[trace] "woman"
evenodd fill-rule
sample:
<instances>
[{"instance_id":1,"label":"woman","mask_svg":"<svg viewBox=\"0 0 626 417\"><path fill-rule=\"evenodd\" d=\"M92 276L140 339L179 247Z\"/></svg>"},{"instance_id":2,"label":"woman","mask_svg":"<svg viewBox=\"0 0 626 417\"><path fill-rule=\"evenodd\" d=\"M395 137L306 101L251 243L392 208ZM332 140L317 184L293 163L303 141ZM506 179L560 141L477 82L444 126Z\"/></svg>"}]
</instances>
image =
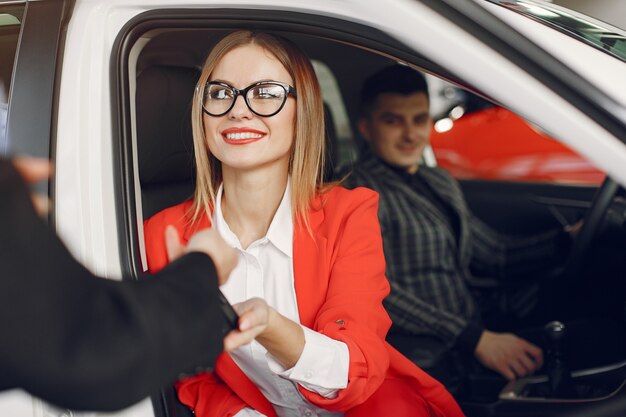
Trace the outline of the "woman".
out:
<instances>
[{"instance_id":1,"label":"woman","mask_svg":"<svg viewBox=\"0 0 626 417\"><path fill-rule=\"evenodd\" d=\"M239 330L229 334L225 340L226 351L217 361L214 374L200 374L178 384L179 399L193 409L198 416L292 416L463 415L454 401L443 387L390 347L384 340L391 323L381 301L389 293L377 213L377 194L365 188L350 191L338 186L324 185L322 179L324 132L321 93L309 59L290 42L267 34L239 30L220 41L208 56L194 94L192 119L197 171L197 185L194 200L163 210L145 223L149 270L158 271L168 262L163 233L167 225L174 225L185 241L195 230L215 226L226 241L238 249L240 261L222 290L239 314Z\"/></svg>"}]
</instances>

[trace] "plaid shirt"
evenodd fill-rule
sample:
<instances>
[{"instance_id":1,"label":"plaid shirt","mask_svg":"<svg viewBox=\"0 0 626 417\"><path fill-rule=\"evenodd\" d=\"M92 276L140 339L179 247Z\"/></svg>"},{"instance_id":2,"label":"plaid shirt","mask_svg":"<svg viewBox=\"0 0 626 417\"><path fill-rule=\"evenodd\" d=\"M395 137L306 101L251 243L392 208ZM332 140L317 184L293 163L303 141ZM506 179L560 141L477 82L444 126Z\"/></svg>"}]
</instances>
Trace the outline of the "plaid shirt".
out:
<instances>
[{"instance_id":1,"label":"plaid shirt","mask_svg":"<svg viewBox=\"0 0 626 417\"><path fill-rule=\"evenodd\" d=\"M563 249L563 232L559 230L528 237L510 237L499 234L470 213L458 183L443 170L423 166L419 167L419 174L436 196L449 206L458 218L451 221L426 198L418 193L391 168L372 156L368 156L356 165L351 175L343 184L348 188L363 186L373 189L380 194L379 215L387 264L386 273L391 285L391 293L385 301L385 305L396 327L409 334L435 336L451 348L471 322L479 321L480 314L474 296L479 288L493 288L516 279L534 275L553 267ZM531 304L527 294L507 301L509 310L523 310ZM458 224L458 235L454 231L452 224Z\"/></svg>"}]
</instances>

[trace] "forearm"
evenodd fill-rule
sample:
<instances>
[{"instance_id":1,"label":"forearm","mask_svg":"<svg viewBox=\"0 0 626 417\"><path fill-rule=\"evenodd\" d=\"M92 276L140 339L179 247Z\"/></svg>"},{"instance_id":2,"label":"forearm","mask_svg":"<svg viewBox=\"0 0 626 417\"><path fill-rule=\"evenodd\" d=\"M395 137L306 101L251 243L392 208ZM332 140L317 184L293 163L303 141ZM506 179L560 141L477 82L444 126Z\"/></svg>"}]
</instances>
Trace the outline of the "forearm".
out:
<instances>
[{"instance_id":1,"label":"forearm","mask_svg":"<svg viewBox=\"0 0 626 417\"><path fill-rule=\"evenodd\" d=\"M408 334L421 335L432 335L442 340L448 345L452 345L456 343L458 337L468 325L468 319L460 315L446 311L415 296L392 282L391 284L392 288L391 294L384 300L384 304L395 326L401 329Z\"/></svg>"},{"instance_id":2,"label":"forearm","mask_svg":"<svg viewBox=\"0 0 626 417\"><path fill-rule=\"evenodd\" d=\"M349 349L345 343L334 339L294 322L278 313L259 299L251 299L246 306L238 306L241 313L240 320L240 329L244 332L249 331L249 337L255 334L255 323L258 319L255 340L267 350L267 359L269 368L278 375L299 384L308 390L315 392L326 398L335 398L337 390L347 387L350 358ZM238 341L245 344L245 336Z\"/></svg>"},{"instance_id":3,"label":"forearm","mask_svg":"<svg viewBox=\"0 0 626 417\"><path fill-rule=\"evenodd\" d=\"M526 278L530 275L535 275L539 272L548 271L562 263L571 243L571 237L563 230L555 229L543 233L527 236L511 236L500 234L475 217L471 219L472 242L472 257L470 266L474 276L507 279L513 279L518 277Z\"/></svg>"},{"instance_id":4,"label":"forearm","mask_svg":"<svg viewBox=\"0 0 626 417\"><path fill-rule=\"evenodd\" d=\"M273 309L269 308L268 324L265 331L260 334L256 339L284 368L292 368L298 361L304 348L305 342L304 333L300 325L285 317L280 314Z\"/></svg>"}]
</instances>

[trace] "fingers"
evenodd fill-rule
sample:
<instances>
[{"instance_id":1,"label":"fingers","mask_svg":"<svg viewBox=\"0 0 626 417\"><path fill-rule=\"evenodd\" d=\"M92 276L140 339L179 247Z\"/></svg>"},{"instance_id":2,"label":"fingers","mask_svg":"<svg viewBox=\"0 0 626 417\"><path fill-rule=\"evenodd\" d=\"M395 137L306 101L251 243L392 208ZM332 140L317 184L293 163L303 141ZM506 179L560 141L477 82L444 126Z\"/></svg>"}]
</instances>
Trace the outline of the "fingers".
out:
<instances>
[{"instance_id":1,"label":"fingers","mask_svg":"<svg viewBox=\"0 0 626 417\"><path fill-rule=\"evenodd\" d=\"M244 331L234 330L228 333L224 339L224 349L226 352L230 352L244 345L251 343L259 333L255 328Z\"/></svg>"},{"instance_id":2,"label":"fingers","mask_svg":"<svg viewBox=\"0 0 626 417\"><path fill-rule=\"evenodd\" d=\"M508 365L514 374L514 379L522 378L533 372L532 371L532 363L529 363L528 358L523 358L525 357L521 356L520 357L512 359Z\"/></svg>"},{"instance_id":3,"label":"fingers","mask_svg":"<svg viewBox=\"0 0 626 417\"><path fill-rule=\"evenodd\" d=\"M36 183L49 178L51 171L51 163L46 159L23 156L13 158L12 162L27 183ZM48 214L50 206L50 202L47 196L34 193L31 193L31 199L34 207L38 214L44 216Z\"/></svg>"},{"instance_id":4,"label":"fingers","mask_svg":"<svg viewBox=\"0 0 626 417\"><path fill-rule=\"evenodd\" d=\"M171 262L177 259L182 256L185 252L185 248L180 241L178 233L175 227L171 225L166 227L165 234L166 249L169 261Z\"/></svg>"},{"instance_id":5,"label":"fingers","mask_svg":"<svg viewBox=\"0 0 626 417\"><path fill-rule=\"evenodd\" d=\"M252 299L245 303L240 303L238 306L237 312L239 316L239 331L247 331L251 329L267 325L268 319L268 308L266 302L255 301L259 299Z\"/></svg>"},{"instance_id":6,"label":"fingers","mask_svg":"<svg viewBox=\"0 0 626 417\"><path fill-rule=\"evenodd\" d=\"M218 281L219 285L223 285L227 281L230 274L238 262L238 258L236 250L228 245L215 229L205 229L195 233L190 240L187 249L189 251L197 251L205 253L211 257L215 265L218 275Z\"/></svg>"},{"instance_id":7,"label":"fingers","mask_svg":"<svg viewBox=\"0 0 626 417\"><path fill-rule=\"evenodd\" d=\"M216 229L204 229L195 233L186 245L182 243L175 227L171 225L166 227L165 233L166 249L168 257L170 262L189 252L201 252L206 254L211 257L215 266L217 272L219 285L223 285L227 281L230 274L238 262L238 256L236 250L228 245L221 237Z\"/></svg>"},{"instance_id":8,"label":"fingers","mask_svg":"<svg viewBox=\"0 0 626 417\"><path fill-rule=\"evenodd\" d=\"M517 363L519 366L519 370L518 368L514 369L518 377L522 377L531 374L536 371L538 367L533 358L526 354L522 354L517 357Z\"/></svg>"},{"instance_id":9,"label":"fingers","mask_svg":"<svg viewBox=\"0 0 626 417\"><path fill-rule=\"evenodd\" d=\"M46 159L29 157L25 156L21 156L13 159L12 161L14 165L28 183L35 183L49 178L51 173L51 163Z\"/></svg>"},{"instance_id":10,"label":"fingers","mask_svg":"<svg viewBox=\"0 0 626 417\"><path fill-rule=\"evenodd\" d=\"M228 333L224 340L224 347L225 351L229 352L239 347L249 343L259 335L267 328L269 313L269 308L264 300L255 298L233 305L233 306L239 317L239 328Z\"/></svg>"},{"instance_id":11,"label":"fingers","mask_svg":"<svg viewBox=\"0 0 626 417\"><path fill-rule=\"evenodd\" d=\"M31 194L31 200L36 211L39 215L44 217L48 214L50 207L50 200L46 196L39 194L33 193L35 194Z\"/></svg>"},{"instance_id":12,"label":"fingers","mask_svg":"<svg viewBox=\"0 0 626 417\"><path fill-rule=\"evenodd\" d=\"M516 374L511 367L507 364L503 364L493 369L497 372L500 373L503 377L509 381L512 381L518 378Z\"/></svg>"},{"instance_id":13,"label":"fingers","mask_svg":"<svg viewBox=\"0 0 626 417\"><path fill-rule=\"evenodd\" d=\"M543 358L541 349L523 339L515 337L516 346L512 348L509 358L507 362L507 366L515 375L514 379L525 377L532 374L542 366Z\"/></svg>"},{"instance_id":14,"label":"fingers","mask_svg":"<svg viewBox=\"0 0 626 417\"><path fill-rule=\"evenodd\" d=\"M481 337L475 353L478 360L485 366L499 373L508 380L512 380L532 374L542 366L543 362L543 355L540 348L512 334L501 334L485 331Z\"/></svg>"},{"instance_id":15,"label":"fingers","mask_svg":"<svg viewBox=\"0 0 626 417\"><path fill-rule=\"evenodd\" d=\"M564 226L564 231L568 233L573 239L576 238L582 228L584 224L584 220L580 218L580 220L573 224L569 224Z\"/></svg>"},{"instance_id":16,"label":"fingers","mask_svg":"<svg viewBox=\"0 0 626 417\"><path fill-rule=\"evenodd\" d=\"M535 366L534 370L540 369L543 365L543 353L541 349L537 346L524 340L526 344L526 353L531 359L534 362Z\"/></svg>"}]
</instances>

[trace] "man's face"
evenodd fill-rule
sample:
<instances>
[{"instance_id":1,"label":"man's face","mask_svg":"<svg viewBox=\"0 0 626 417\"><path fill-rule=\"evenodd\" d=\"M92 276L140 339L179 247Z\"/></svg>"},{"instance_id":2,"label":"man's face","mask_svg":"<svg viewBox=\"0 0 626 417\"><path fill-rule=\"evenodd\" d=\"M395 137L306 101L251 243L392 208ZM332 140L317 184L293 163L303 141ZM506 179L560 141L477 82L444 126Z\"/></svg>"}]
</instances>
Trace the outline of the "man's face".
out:
<instances>
[{"instance_id":1,"label":"man's face","mask_svg":"<svg viewBox=\"0 0 626 417\"><path fill-rule=\"evenodd\" d=\"M384 93L379 96L369 119L364 118L359 121L358 127L360 132L369 144L373 152L379 157L391 165L405 169L409 173L416 173L425 148L428 144L432 123L429 113L428 97L425 93L419 92L408 95L404 95L393 93Z\"/></svg>"}]
</instances>

